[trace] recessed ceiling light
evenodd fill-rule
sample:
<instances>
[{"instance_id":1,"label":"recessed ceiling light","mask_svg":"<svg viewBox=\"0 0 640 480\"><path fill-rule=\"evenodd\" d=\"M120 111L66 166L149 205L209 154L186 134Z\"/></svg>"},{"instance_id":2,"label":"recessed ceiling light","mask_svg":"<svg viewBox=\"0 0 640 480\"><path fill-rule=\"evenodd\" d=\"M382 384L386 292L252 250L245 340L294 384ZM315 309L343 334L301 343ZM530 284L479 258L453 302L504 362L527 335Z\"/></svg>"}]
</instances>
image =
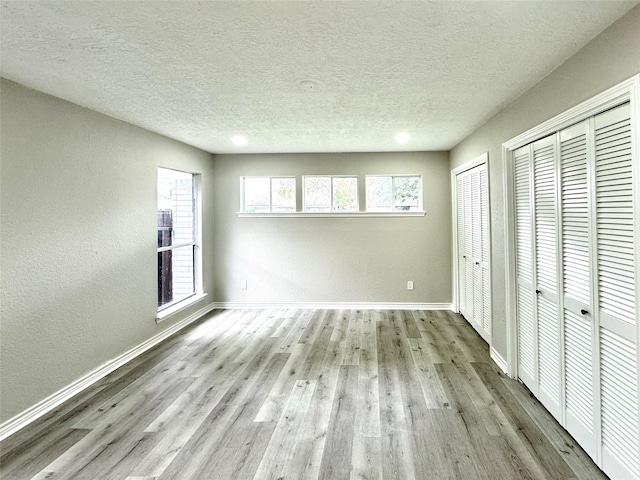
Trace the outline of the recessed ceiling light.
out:
<instances>
[{"instance_id":1,"label":"recessed ceiling light","mask_svg":"<svg viewBox=\"0 0 640 480\"><path fill-rule=\"evenodd\" d=\"M408 133L404 132L397 134L395 137L396 142L400 144L405 144L410 140L410 136Z\"/></svg>"},{"instance_id":2,"label":"recessed ceiling light","mask_svg":"<svg viewBox=\"0 0 640 480\"><path fill-rule=\"evenodd\" d=\"M247 138L241 135L236 135L231 138L231 139L233 143L239 146L241 146L246 145L248 141Z\"/></svg>"}]
</instances>

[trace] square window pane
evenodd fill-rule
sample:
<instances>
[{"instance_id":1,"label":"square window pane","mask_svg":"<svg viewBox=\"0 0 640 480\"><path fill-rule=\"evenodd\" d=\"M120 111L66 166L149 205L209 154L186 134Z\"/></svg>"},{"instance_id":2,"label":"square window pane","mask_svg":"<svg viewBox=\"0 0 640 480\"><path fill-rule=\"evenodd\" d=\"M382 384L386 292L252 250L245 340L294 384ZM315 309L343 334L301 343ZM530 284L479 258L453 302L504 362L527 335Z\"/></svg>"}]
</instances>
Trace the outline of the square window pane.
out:
<instances>
[{"instance_id":1,"label":"square window pane","mask_svg":"<svg viewBox=\"0 0 640 480\"><path fill-rule=\"evenodd\" d=\"M271 194L272 212L296 212L296 206L295 178L271 178Z\"/></svg>"},{"instance_id":2,"label":"square window pane","mask_svg":"<svg viewBox=\"0 0 640 480\"><path fill-rule=\"evenodd\" d=\"M358 211L357 177L332 177L333 185L333 211Z\"/></svg>"},{"instance_id":3,"label":"square window pane","mask_svg":"<svg viewBox=\"0 0 640 480\"><path fill-rule=\"evenodd\" d=\"M394 178L394 202L396 211L401 211L418 210L420 205L419 199L421 194L420 189L420 178L416 176L403 176Z\"/></svg>"},{"instance_id":4,"label":"square window pane","mask_svg":"<svg viewBox=\"0 0 640 480\"><path fill-rule=\"evenodd\" d=\"M310 212L331 212L331 177L318 177L314 176L304 178L305 211Z\"/></svg>"},{"instance_id":5,"label":"square window pane","mask_svg":"<svg viewBox=\"0 0 640 480\"><path fill-rule=\"evenodd\" d=\"M195 216L193 194L193 174L162 168L158 168L158 205L157 209L158 247L168 246L181 243L191 243L194 239L194 228Z\"/></svg>"},{"instance_id":6,"label":"square window pane","mask_svg":"<svg viewBox=\"0 0 640 480\"><path fill-rule=\"evenodd\" d=\"M183 300L195 293L194 260L194 245L185 246L161 252L158 252L158 307Z\"/></svg>"},{"instance_id":7,"label":"square window pane","mask_svg":"<svg viewBox=\"0 0 640 480\"><path fill-rule=\"evenodd\" d=\"M393 188L392 177L373 176L373 177L366 177L366 205L367 211L393 211Z\"/></svg>"},{"instance_id":8,"label":"square window pane","mask_svg":"<svg viewBox=\"0 0 640 480\"><path fill-rule=\"evenodd\" d=\"M266 177L246 177L243 179L244 185L243 191L244 199L243 197L244 212L249 213L255 213L262 212L266 213L270 212L270 178Z\"/></svg>"}]
</instances>

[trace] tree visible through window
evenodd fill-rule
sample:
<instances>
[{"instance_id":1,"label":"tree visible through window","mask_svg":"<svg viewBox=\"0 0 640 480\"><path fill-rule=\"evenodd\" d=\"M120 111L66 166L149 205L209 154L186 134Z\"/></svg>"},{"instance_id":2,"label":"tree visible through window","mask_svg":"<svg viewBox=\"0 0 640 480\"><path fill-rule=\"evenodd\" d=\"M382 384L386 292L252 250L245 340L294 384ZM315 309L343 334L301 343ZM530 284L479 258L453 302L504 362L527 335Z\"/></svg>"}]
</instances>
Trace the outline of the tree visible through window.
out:
<instances>
[{"instance_id":1,"label":"tree visible through window","mask_svg":"<svg viewBox=\"0 0 640 480\"><path fill-rule=\"evenodd\" d=\"M357 177L345 176L304 176L304 212L337 212L358 211L358 198Z\"/></svg>"},{"instance_id":2,"label":"tree visible through window","mask_svg":"<svg viewBox=\"0 0 640 480\"><path fill-rule=\"evenodd\" d=\"M194 264L195 260L196 232L194 174L163 168L158 168L157 202L158 250L158 307L162 308L180 301L194 294L196 289Z\"/></svg>"},{"instance_id":3,"label":"tree visible through window","mask_svg":"<svg viewBox=\"0 0 640 480\"><path fill-rule=\"evenodd\" d=\"M246 213L296 212L296 204L295 177L242 177L242 198L243 200L242 211Z\"/></svg>"},{"instance_id":4,"label":"tree visible through window","mask_svg":"<svg viewBox=\"0 0 640 480\"><path fill-rule=\"evenodd\" d=\"M366 176L366 210L375 212L394 211L413 211L421 209L421 180L420 176Z\"/></svg>"}]
</instances>

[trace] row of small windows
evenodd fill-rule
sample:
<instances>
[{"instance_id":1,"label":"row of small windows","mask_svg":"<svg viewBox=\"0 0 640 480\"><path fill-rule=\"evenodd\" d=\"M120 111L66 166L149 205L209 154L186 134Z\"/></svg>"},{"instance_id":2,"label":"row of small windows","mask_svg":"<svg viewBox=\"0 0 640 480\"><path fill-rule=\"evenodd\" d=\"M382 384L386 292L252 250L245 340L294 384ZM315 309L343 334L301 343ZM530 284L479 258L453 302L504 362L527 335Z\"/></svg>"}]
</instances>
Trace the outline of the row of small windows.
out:
<instances>
[{"instance_id":1,"label":"row of small windows","mask_svg":"<svg viewBox=\"0 0 640 480\"><path fill-rule=\"evenodd\" d=\"M241 177L241 213L294 213L298 211L313 213L350 212L360 212L358 176L328 176L302 176L302 209L297 208L296 177ZM371 175L365 177L365 199L367 212L389 212L418 211L422 210L422 187L421 176L413 175Z\"/></svg>"}]
</instances>

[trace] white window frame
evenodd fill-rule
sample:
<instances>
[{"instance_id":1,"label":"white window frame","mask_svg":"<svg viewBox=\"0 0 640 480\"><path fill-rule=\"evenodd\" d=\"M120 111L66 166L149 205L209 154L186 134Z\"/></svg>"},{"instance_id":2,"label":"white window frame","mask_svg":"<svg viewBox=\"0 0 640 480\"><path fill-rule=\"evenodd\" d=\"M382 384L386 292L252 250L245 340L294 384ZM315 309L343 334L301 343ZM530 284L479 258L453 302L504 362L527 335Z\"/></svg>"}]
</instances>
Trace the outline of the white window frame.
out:
<instances>
[{"instance_id":1,"label":"white window frame","mask_svg":"<svg viewBox=\"0 0 640 480\"><path fill-rule=\"evenodd\" d=\"M263 175L240 175L239 180L239 201L240 209L236 215L240 218L316 218L338 217L343 218L349 217L358 218L391 217L425 217L424 204L423 176L414 174L399 174L395 175L383 174L366 175L362 174L325 174L297 175L275 175L271 176ZM403 177L420 177L420 185L419 210L401 211L371 211L361 210L366 203L366 176ZM293 178L295 182L295 194L296 200L295 211L285 212L247 212L244 203L244 178ZM325 177L331 179L331 211L317 212L306 211L305 182L306 177ZM357 183L356 210L340 211L333 210L333 178L355 178ZM270 210L272 210L271 204L272 200L270 190Z\"/></svg>"},{"instance_id":2,"label":"white window frame","mask_svg":"<svg viewBox=\"0 0 640 480\"><path fill-rule=\"evenodd\" d=\"M172 167L157 166L156 173L161 169L174 171L191 175L192 179L193 230L192 241L178 243L174 245L163 247L157 247L156 258L158 253L191 246L193 250L193 272L194 284L193 293L186 297L157 307L156 323L159 323L169 317L176 314L202 299L207 295L203 293L203 281L201 247L202 243L201 228L202 223L201 204L201 178L200 174ZM158 187L158 183L156 179L156 191Z\"/></svg>"},{"instance_id":3,"label":"white window frame","mask_svg":"<svg viewBox=\"0 0 640 480\"><path fill-rule=\"evenodd\" d=\"M296 199L297 191L297 180L295 176L291 175L261 176L257 175L240 176L240 212L251 214L258 214L256 215L275 213L286 215L297 212L297 201L294 200L294 212L273 212L272 198L273 190L273 180L280 179L293 179L294 183L294 199ZM245 199L245 179L254 179L256 178L269 179L269 208L268 212L246 212Z\"/></svg>"},{"instance_id":4,"label":"white window frame","mask_svg":"<svg viewBox=\"0 0 640 480\"><path fill-rule=\"evenodd\" d=\"M359 192L360 184L358 175L306 175L302 177L302 190L303 200L302 211L305 213L311 213L323 215L333 214L334 215L339 215L352 214L360 212L359 197ZM306 193L306 186L305 182L307 178L330 178L330 197L331 201L330 210L327 212L310 212L307 210ZM355 210L341 211L334 209L334 178L352 178L356 180L356 187Z\"/></svg>"},{"instance_id":5,"label":"white window frame","mask_svg":"<svg viewBox=\"0 0 640 480\"><path fill-rule=\"evenodd\" d=\"M365 183L364 187L365 191L365 208L367 212L385 212L378 210L369 210L369 199L367 195L367 179L372 178L392 178L392 208L391 212L398 214L402 214L408 212L419 212L423 211L423 186L422 175L414 174L401 174L397 175L385 174L375 174L373 175L365 175ZM419 194L417 210L409 211L396 210L395 196L396 186L396 178L405 178L407 177L419 178Z\"/></svg>"}]
</instances>

